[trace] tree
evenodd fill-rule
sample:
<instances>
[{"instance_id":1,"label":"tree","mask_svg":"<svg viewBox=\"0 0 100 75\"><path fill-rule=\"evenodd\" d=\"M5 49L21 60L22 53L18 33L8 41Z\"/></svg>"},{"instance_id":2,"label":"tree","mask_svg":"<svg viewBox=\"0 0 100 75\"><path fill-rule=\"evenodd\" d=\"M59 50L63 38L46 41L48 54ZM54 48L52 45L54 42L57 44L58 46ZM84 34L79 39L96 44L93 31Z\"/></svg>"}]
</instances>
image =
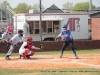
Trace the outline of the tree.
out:
<instances>
[{"instance_id":1,"label":"tree","mask_svg":"<svg viewBox=\"0 0 100 75\"><path fill-rule=\"evenodd\" d=\"M23 3L19 3L16 8L12 9L17 13L28 13L29 11L32 7L33 6L26 4L25 2Z\"/></svg>"},{"instance_id":2,"label":"tree","mask_svg":"<svg viewBox=\"0 0 100 75\"><path fill-rule=\"evenodd\" d=\"M34 9L35 9L39 10L40 8L40 4L38 3L39 4L35 4L31 7ZM43 12L44 8L45 9L43 5L41 5L42 7L41 6Z\"/></svg>"},{"instance_id":3,"label":"tree","mask_svg":"<svg viewBox=\"0 0 100 75\"><path fill-rule=\"evenodd\" d=\"M11 20L12 14L10 11L6 11L7 6L12 9L12 8L9 3L10 2L8 2L5 0L0 4L0 6L2 13L3 18L2 19L10 21L11 24Z\"/></svg>"},{"instance_id":4,"label":"tree","mask_svg":"<svg viewBox=\"0 0 100 75\"><path fill-rule=\"evenodd\" d=\"M83 2L75 4L72 10L74 12L80 12L89 10L89 2ZM92 7L93 9L97 7L96 6L92 4Z\"/></svg>"},{"instance_id":5,"label":"tree","mask_svg":"<svg viewBox=\"0 0 100 75\"><path fill-rule=\"evenodd\" d=\"M72 10L73 4L74 3L70 3L68 2L64 4L63 5L63 11L66 12L70 12Z\"/></svg>"},{"instance_id":6,"label":"tree","mask_svg":"<svg viewBox=\"0 0 100 75\"><path fill-rule=\"evenodd\" d=\"M4 10L5 11L6 10L6 6L10 6L8 7L12 8L9 3L10 2L7 2L6 0L4 1L3 1L0 5L3 11Z\"/></svg>"},{"instance_id":7,"label":"tree","mask_svg":"<svg viewBox=\"0 0 100 75\"><path fill-rule=\"evenodd\" d=\"M39 9L39 4L34 4L33 7L33 9Z\"/></svg>"}]
</instances>

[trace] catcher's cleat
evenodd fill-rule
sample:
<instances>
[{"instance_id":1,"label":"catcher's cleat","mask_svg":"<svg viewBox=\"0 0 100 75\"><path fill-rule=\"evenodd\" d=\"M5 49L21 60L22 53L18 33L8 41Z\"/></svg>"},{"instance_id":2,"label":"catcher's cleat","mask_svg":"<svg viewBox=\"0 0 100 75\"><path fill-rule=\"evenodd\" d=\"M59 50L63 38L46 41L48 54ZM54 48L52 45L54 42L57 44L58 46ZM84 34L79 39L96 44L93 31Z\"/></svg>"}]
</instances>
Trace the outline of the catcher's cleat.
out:
<instances>
[{"instance_id":1,"label":"catcher's cleat","mask_svg":"<svg viewBox=\"0 0 100 75\"><path fill-rule=\"evenodd\" d=\"M30 59L30 55L26 55L27 59Z\"/></svg>"},{"instance_id":2,"label":"catcher's cleat","mask_svg":"<svg viewBox=\"0 0 100 75\"><path fill-rule=\"evenodd\" d=\"M25 59L24 55L23 57L22 55L21 59Z\"/></svg>"},{"instance_id":3,"label":"catcher's cleat","mask_svg":"<svg viewBox=\"0 0 100 75\"><path fill-rule=\"evenodd\" d=\"M78 59L78 56L75 56L76 59Z\"/></svg>"},{"instance_id":4,"label":"catcher's cleat","mask_svg":"<svg viewBox=\"0 0 100 75\"><path fill-rule=\"evenodd\" d=\"M24 52L22 56L21 54L21 59L25 59L25 57Z\"/></svg>"},{"instance_id":5,"label":"catcher's cleat","mask_svg":"<svg viewBox=\"0 0 100 75\"><path fill-rule=\"evenodd\" d=\"M19 58L21 59L22 55L21 54Z\"/></svg>"},{"instance_id":6,"label":"catcher's cleat","mask_svg":"<svg viewBox=\"0 0 100 75\"><path fill-rule=\"evenodd\" d=\"M9 56L8 54L5 58L6 60L10 60Z\"/></svg>"}]
</instances>

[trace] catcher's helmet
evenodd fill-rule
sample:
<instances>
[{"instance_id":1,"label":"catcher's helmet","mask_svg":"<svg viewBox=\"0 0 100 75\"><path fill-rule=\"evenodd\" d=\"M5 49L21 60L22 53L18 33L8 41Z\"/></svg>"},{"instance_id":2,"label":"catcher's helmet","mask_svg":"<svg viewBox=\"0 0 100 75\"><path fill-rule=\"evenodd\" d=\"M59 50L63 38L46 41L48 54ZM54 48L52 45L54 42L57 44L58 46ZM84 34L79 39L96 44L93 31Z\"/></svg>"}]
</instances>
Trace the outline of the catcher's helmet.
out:
<instances>
[{"instance_id":1,"label":"catcher's helmet","mask_svg":"<svg viewBox=\"0 0 100 75\"><path fill-rule=\"evenodd\" d=\"M33 37L29 36L27 37L27 41L29 41L33 39L31 38Z\"/></svg>"}]
</instances>

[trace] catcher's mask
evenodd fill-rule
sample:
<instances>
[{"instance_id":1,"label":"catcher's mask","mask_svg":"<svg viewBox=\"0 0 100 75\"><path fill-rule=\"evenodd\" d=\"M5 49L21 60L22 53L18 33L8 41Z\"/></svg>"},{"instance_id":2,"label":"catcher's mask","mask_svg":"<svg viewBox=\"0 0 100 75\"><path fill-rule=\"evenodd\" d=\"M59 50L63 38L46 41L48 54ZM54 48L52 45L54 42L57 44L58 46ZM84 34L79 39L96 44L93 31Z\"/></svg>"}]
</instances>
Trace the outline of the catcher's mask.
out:
<instances>
[{"instance_id":1,"label":"catcher's mask","mask_svg":"<svg viewBox=\"0 0 100 75\"><path fill-rule=\"evenodd\" d=\"M33 40L31 36L29 36L28 38L27 36L27 41L32 41Z\"/></svg>"}]
</instances>

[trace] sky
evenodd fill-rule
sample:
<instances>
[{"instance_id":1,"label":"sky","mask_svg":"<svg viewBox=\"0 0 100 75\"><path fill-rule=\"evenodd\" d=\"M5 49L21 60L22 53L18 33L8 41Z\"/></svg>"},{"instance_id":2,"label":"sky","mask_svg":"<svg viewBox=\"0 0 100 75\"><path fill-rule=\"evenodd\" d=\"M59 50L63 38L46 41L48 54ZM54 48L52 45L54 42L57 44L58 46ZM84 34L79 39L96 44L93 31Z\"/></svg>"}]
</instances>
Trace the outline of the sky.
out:
<instances>
[{"instance_id":1,"label":"sky","mask_svg":"<svg viewBox=\"0 0 100 75\"><path fill-rule=\"evenodd\" d=\"M53 3L54 4L58 7L61 8L63 7L63 3L64 4L67 2L72 2L73 4L73 5L79 2L84 2L89 1L91 0L41 0L43 6L46 8L50 7ZM34 5L35 3L39 3L40 0L5 0L8 1L9 2L12 8L16 7L18 4L24 2L30 5ZM100 0L92 0L92 2L95 6L99 7L100 5ZM4 0L0 0L0 3L4 1Z\"/></svg>"}]
</instances>

